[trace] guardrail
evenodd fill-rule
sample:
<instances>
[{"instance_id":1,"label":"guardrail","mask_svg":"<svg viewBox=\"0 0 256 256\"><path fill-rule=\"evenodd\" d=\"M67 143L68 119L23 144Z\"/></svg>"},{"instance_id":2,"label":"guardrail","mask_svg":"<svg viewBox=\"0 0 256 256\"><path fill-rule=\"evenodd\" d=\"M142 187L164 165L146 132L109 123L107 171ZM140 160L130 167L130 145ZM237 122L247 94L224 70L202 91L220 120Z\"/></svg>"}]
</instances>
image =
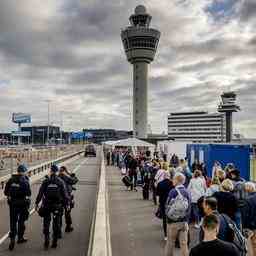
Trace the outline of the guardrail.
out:
<instances>
[{"instance_id":1,"label":"guardrail","mask_svg":"<svg viewBox=\"0 0 256 256\"><path fill-rule=\"evenodd\" d=\"M112 256L112 252L110 232L109 214L108 191L107 183L106 178L106 172L105 168L103 152L102 151L101 156L102 160L101 161L100 175L95 209L93 219L91 226L89 246L87 256Z\"/></svg>"},{"instance_id":2,"label":"guardrail","mask_svg":"<svg viewBox=\"0 0 256 256\"><path fill-rule=\"evenodd\" d=\"M28 176L30 177L38 174L47 170L51 167L51 165L55 163L56 164L60 163L69 159L84 152L84 150L80 150L75 152L74 152L60 157L56 159L53 159L37 165L28 168ZM11 174L9 174L2 177L0 177L0 193L4 188L5 184L11 176Z\"/></svg>"}]
</instances>

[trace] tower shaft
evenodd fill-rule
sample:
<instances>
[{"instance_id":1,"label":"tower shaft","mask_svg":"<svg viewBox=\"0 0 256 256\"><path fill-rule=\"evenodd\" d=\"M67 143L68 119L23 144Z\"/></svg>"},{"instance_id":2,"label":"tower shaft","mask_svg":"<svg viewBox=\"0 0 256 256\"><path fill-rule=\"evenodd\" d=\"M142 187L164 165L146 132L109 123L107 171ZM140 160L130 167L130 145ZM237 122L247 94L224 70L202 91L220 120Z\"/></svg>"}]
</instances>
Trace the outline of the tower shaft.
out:
<instances>
[{"instance_id":1,"label":"tower shaft","mask_svg":"<svg viewBox=\"0 0 256 256\"><path fill-rule=\"evenodd\" d=\"M148 116L148 64L145 62L135 62L133 65L133 103L134 101L133 108L133 121L134 133L134 137L143 138L147 138Z\"/></svg>"},{"instance_id":2,"label":"tower shaft","mask_svg":"<svg viewBox=\"0 0 256 256\"><path fill-rule=\"evenodd\" d=\"M225 118L226 120L226 142L231 142L232 140L233 131L232 116L232 112L226 112Z\"/></svg>"}]
</instances>

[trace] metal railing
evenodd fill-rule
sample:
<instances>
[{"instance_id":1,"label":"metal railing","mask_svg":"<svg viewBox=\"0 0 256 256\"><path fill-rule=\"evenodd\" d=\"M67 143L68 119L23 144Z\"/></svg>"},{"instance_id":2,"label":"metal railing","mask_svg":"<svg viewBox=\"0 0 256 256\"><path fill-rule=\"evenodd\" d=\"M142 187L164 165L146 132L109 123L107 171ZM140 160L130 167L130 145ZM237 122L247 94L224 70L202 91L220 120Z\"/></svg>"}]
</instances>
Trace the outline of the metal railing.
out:
<instances>
[{"instance_id":1,"label":"metal railing","mask_svg":"<svg viewBox=\"0 0 256 256\"><path fill-rule=\"evenodd\" d=\"M71 153L69 150L65 155L58 157L54 159L49 160L34 166L28 168L28 176L31 177L35 175L39 174L47 170L51 167L52 164L58 164L76 156L84 152L84 149L80 148L74 148ZM11 176L11 174L8 174L0 178L0 193L4 188L5 184Z\"/></svg>"}]
</instances>

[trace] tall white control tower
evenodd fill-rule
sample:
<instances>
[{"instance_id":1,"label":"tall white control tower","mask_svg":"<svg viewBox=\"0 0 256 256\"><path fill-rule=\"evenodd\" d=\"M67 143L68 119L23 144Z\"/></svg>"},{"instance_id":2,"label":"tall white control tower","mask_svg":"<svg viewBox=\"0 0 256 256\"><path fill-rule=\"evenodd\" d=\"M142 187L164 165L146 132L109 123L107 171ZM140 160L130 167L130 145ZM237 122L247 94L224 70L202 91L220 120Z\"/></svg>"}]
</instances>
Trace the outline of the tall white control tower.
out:
<instances>
[{"instance_id":1,"label":"tall white control tower","mask_svg":"<svg viewBox=\"0 0 256 256\"><path fill-rule=\"evenodd\" d=\"M148 64L155 59L154 58L157 48L160 37L160 32L156 30L149 27L152 17L148 14L146 8L142 5L140 5L135 8L135 14L132 14L129 19L131 24L132 25L121 31L121 36L125 52L128 60L133 66L133 133L134 137L141 138L147 138L148 120Z\"/></svg>"}]
</instances>

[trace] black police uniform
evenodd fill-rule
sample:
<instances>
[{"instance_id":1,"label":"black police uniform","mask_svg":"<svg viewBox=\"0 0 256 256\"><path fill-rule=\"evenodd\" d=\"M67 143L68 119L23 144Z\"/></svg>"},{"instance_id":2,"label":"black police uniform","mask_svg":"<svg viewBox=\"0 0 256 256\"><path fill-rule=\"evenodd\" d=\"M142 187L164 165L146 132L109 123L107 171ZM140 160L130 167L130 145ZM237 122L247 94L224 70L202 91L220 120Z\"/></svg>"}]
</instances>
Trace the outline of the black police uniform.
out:
<instances>
[{"instance_id":1,"label":"black police uniform","mask_svg":"<svg viewBox=\"0 0 256 256\"><path fill-rule=\"evenodd\" d=\"M74 197L72 193L73 189L74 191L73 185L74 185L78 182L78 178L75 175L75 174L68 175L60 173L59 176L64 182L66 186L67 191L69 198L69 204L70 208L68 210L65 208L64 207L65 217L66 226L65 230L66 232L70 232L73 230L72 226L72 222L71 211L73 207L74 209ZM62 217L61 219L61 226L62 224Z\"/></svg>"},{"instance_id":2,"label":"black police uniform","mask_svg":"<svg viewBox=\"0 0 256 256\"><path fill-rule=\"evenodd\" d=\"M10 231L9 235L10 239L14 242L17 234L18 236L18 242L23 242L23 237L25 230L25 222L29 216L29 211L31 191L28 177L20 174L14 174L9 180L6 184L5 188L4 193L7 197L10 211Z\"/></svg>"},{"instance_id":3,"label":"black police uniform","mask_svg":"<svg viewBox=\"0 0 256 256\"><path fill-rule=\"evenodd\" d=\"M52 247L57 247L57 243L58 237L61 232L61 222L62 212L63 206L68 206L69 201L68 194L66 189L65 184L56 174L51 174L50 177L46 178L43 182L39 190L36 200L35 204L38 205L42 199L42 205L40 209L41 215L43 218L43 232L45 236L45 247L48 247L49 243L50 228L51 220L53 221L53 234L52 239L53 237Z\"/></svg>"}]
</instances>

